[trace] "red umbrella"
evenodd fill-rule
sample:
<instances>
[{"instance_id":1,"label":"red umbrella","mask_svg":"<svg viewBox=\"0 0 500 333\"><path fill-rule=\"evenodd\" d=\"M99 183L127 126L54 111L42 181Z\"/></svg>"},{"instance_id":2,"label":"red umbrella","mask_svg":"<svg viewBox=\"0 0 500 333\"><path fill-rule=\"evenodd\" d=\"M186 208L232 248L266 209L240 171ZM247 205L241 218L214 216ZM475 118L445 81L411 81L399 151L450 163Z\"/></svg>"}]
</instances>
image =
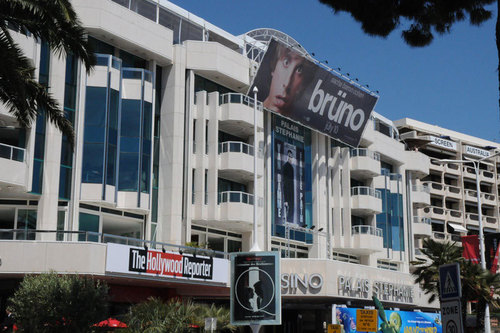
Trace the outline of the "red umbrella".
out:
<instances>
[{"instance_id":1,"label":"red umbrella","mask_svg":"<svg viewBox=\"0 0 500 333\"><path fill-rule=\"evenodd\" d=\"M116 319L112 318L109 318L105 320L93 325L93 326L102 327L123 328L126 328L127 326L126 324Z\"/></svg>"}]
</instances>

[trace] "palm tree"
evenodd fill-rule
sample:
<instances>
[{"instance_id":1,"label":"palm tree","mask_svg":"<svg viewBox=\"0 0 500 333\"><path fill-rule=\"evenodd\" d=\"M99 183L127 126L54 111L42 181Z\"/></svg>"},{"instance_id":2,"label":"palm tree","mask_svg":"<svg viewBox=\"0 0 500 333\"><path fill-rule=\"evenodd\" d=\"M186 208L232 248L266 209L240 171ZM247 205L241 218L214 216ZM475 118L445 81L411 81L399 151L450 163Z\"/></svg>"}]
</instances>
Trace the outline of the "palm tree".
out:
<instances>
[{"instance_id":1,"label":"palm tree","mask_svg":"<svg viewBox=\"0 0 500 333\"><path fill-rule=\"evenodd\" d=\"M480 265L472 263L462 257L462 248L457 246L455 242L438 242L431 239L424 240L422 252L426 257L418 259L410 264L415 265L412 274L415 278L415 282L420 284L426 295L430 293L429 302L433 302L438 297L440 297L439 280L439 266L456 262L460 262L460 273L462 288L462 315L464 323L466 322L466 305L468 301L474 300L478 301L478 310L476 314L478 321L476 327L485 327L481 323L484 319L484 310L486 302L494 308L499 308L500 302L492 296L500 291L500 275L491 273L490 271L482 269Z\"/></svg>"},{"instance_id":2,"label":"palm tree","mask_svg":"<svg viewBox=\"0 0 500 333\"><path fill-rule=\"evenodd\" d=\"M22 127L30 127L38 113L44 112L45 116L66 136L72 145L74 138L74 132L71 124L58 104L47 91L45 87L35 80L35 68L28 58L24 55L18 44L12 38L9 28L31 33L33 37L45 41L60 57L64 54L72 54L77 58L82 60L88 73L95 63L95 58L86 38L85 33L69 0L2 0L0 4L0 73L0 101L6 105L8 111L15 116Z\"/></svg>"},{"instance_id":3,"label":"palm tree","mask_svg":"<svg viewBox=\"0 0 500 333\"><path fill-rule=\"evenodd\" d=\"M205 318L217 318L217 331L232 332L236 331L236 326L231 325L230 320L230 312L228 308L222 306L218 306L212 303L211 305L203 304L198 305L196 310L192 319L192 323L197 325L203 328Z\"/></svg>"},{"instance_id":4,"label":"palm tree","mask_svg":"<svg viewBox=\"0 0 500 333\"><path fill-rule=\"evenodd\" d=\"M439 295L439 266L459 261L462 256L462 249L455 244L457 243L445 242L438 242L429 238L424 240L423 244L422 253L426 257L422 258L417 258L417 260L411 263L414 267L412 274L415 278L415 282L420 284L426 295L430 293L429 302L433 302Z\"/></svg>"}]
</instances>

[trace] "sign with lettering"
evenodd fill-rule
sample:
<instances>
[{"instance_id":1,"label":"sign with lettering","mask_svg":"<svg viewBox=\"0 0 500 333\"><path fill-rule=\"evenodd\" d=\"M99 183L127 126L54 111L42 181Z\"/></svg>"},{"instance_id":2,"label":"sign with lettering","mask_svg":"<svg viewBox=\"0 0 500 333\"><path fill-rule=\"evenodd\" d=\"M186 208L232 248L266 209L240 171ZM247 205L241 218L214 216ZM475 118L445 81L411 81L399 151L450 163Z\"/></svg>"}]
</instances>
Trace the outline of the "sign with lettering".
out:
<instances>
[{"instance_id":1,"label":"sign with lettering","mask_svg":"<svg viewBox=\"0 0 500 333\"><path fill-rule=\"evenodd\" d=\"M192 280L197 280L209 282L216 282L224 284L228 283L229 260L216 258L198 255L194 256L190 254L183 254L165 251L165 252L147 248L126 246L126 245L107 243L107 249L106 272L112 272L151 276L161 278L170 278Z\"/></svg>"},{"instance_id":2,"label":"sign with lettering","mask_svg":"<svg viewBox=\"0 0 500 333\"><path fill-rule=\"evenodd\" d=\"M368 279L360 278L356 278L339 275L338 278L338 287L339 295L343 296L363 298L369 299L373 296L375 296L379 299L385 301L391 301L408 303L412 303L414 298L414 287L411 285L400 284L391 282L377 281L372 282Z\"/></svg>"},{"instance_id":3,"label":"sign with lettering","mask_svg":"<svg viewBox=\"0 0 500 333\"><path fill-rule=\"evenodd\" d=\"M338 324L329 324L328 327L328 333L342 333L342 325Z\"/></svg>"},{"instance_id":4,"label":"sign with lettering","mask_svg":"<svg viewBox=\"0 0 500 333\"><path fill-rule=\"evenodd\" d=\"M433 136L429 136L431 140L430 145L438 146L444 148L451 150L457 150L457 146L455 142L445 139L438 137Z\"/></svg>"},{"instance_id":5,"label":"sign with lettering","mask_svg":"<svg viewBox=\"0 0 500 333\"><path fill-rule=\"evenodd\" d=\"M358 309L356 312L357 321L357 325L356 327L357 331L368 332L374 332L378 330L377 323L378 325L378 321L377 314L378 316L377 310L365 309Z\"/></svg>"},{"instance_id":6,"label":"sign with lettering","mask_svg":"<svg viewBox=\"0 0 500 333\"><path fill-rule=\"evenodd\" d=\"M299 291L303 294L314 294L318 293L321 289L323 285L323 276L317 273L300 275L295 273L289 274L284 272L281 276L281 282L282 294L297 294Z\"/></svg>"},{"instance_id":7,"label":"sign with lettering","mask_svg":"<svg viewBox=\"0 0 500 333\"><path fill-rule=\"evenodd\" d=\"M441 312L443 323L442 322L443 331L447 333L463 333L463 328L462 315L461 304L459 299L449 301L441 302Z\"/></svg>"},{"instance_id":8,"label":"sign with lettering","mask_svg":"<svg viewBox=\"0 0 500 333\"><path fill-rule=\"evenodd\" d=\"M280 268L280 261L279 252L273 251L271 252L249 252L231 253L231 275L230 310L230 320L232 325L281 325L281 290L279 286Z\"/></svg>"},{"instance_id":9,"label":"sign with lettering","mask_svg":"<svg viewBox=\"0 0 500 333\"><path fill-rule=\"evenodd\" d=\"M475 147L467 145L466 145L464 149L464 153L478 157L482 158L486 158L491 156L491 155L490 151Z\"/></svg>"}]
</instances>

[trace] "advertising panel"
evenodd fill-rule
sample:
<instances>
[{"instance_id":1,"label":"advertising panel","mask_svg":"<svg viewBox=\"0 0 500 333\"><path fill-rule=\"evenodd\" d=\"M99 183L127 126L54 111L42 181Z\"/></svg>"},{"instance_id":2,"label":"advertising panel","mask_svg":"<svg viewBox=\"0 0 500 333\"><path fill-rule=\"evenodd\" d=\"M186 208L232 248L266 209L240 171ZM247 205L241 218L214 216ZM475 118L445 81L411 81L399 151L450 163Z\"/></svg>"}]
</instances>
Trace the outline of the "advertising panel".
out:
<instances>
[{"instance_id":1,"label":"advertising panel","mask_svg":"<svg viewBox=\"0 0 500 333\"><path fill-rule=\"evenodd\" d=\"M275 230L274 234L284 237L285 233L284 227L287 223L292 226L302 227L306 227L310 225L311 213L309 208L310 204L311 182L310 155L310 131L299 125L281 117L273 116L272 127L272 142L273 148L272 152L273 202L273 215ZM306 241L307 236L300 232L292 232L290 237L297 240Z\"/></svg>"},{"instance_id":2,"label":"advertising panel","mask_svg":"<svg viewBox=\"0 0 500 333\"><path fill-rule=\"evenodd\" d=\"M165 252L139 247L134 247L118 244L107 243L106 272L126 273L128 274L154 276L160 278L170 278L190 280L198 280L207 282L228 283L228 278L229 262L225 259L216 258L197 255L196 257L189 254L183 254L172 252Z\"/></svg>"},{"instance_id":3,"label":"advertising panel","mask_svg":"<svg viewBox=\"0 0 500 333\"><path fill-rule=\"evenodd\" d=\"M320 67L296 51L273 39L270 43L261 63L253 84L249 91L250 95L256 85L259 91L258 97L266 109L282 115L349 145L357 147L371 112L376 104L377 97L325 69Z\"/></svg>"},{"instance_id":4,"label":"advertising panel","mask_svg":"<svg viewBox=\"0 0 500 333\"><path fill-rule=\"evenodd\" d=\"M265 325L281 325L281 298L279 272L279 252L250 252L248 253L235 253L231 254L231 321L232 325L248 325L252 324Z\"/></svg>"},{"instance_id":5,"label":"advertising panel","mask_svg":"<svg viewBox=\"0 0 500 333\"><path fill-rule=\"evenodd\" d=\"M442 333L441 315L438 313L416 312L406 311L394 311L386 310L385 313L390 326L398 333ZM336 307L336 320L337 324L342 324L346 333L362 332L357 330L357 308L344 308ZM380 328L381 321L378 318L378 327Z\"/></svg>"}]
</instances>

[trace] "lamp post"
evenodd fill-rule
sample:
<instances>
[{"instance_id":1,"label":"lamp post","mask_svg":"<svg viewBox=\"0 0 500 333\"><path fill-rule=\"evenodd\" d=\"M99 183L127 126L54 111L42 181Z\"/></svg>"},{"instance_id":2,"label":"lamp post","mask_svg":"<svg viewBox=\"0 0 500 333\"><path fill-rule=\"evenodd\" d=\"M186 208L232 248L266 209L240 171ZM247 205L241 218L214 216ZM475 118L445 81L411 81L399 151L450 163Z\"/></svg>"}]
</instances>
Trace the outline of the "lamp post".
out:
<instances>
[{"instance_id":1,"label":"lamp post","mask_svg":"<svg viewBox=\"0 0 500 333\"><path fill-rule=\"evenodd\" d=\"M476 178L476 193L478 208L479 232L479 245L481 265L481 269L486 269L485 250L484 235L482 221L482 209L480 193L479 164L483 161L494 157L500 155L500 152L496 152L498 153L476 160L464 160L440 159L434 160L440 164L446 164L450 163L461 164L472 164L474 167ZM485 333L491 333L490 322L490 316L489 305L490 304L486 303L485 308L484 322L485 328Z\"/></svg>"},{"instance_id":2,"label":"lamp post","mask_svg":"<svg viewBox=\"0 0 500 333\"><path fill-rule=\"evenodd\" d=\"M254 126L253 131L254 129L254 159L253 157L254 173L253 178L254 184L254 188L253 195L254 193L253 204L253 242L252 246L250 250L252 252L256 252L261 251L258 244L257 233L257 204L258 200L257 193L257 154L258 150L257 131L257 104L258 102L257 97L258 89L256 85L253 89L254 97Z\"/></svg>"}]
</instances>

